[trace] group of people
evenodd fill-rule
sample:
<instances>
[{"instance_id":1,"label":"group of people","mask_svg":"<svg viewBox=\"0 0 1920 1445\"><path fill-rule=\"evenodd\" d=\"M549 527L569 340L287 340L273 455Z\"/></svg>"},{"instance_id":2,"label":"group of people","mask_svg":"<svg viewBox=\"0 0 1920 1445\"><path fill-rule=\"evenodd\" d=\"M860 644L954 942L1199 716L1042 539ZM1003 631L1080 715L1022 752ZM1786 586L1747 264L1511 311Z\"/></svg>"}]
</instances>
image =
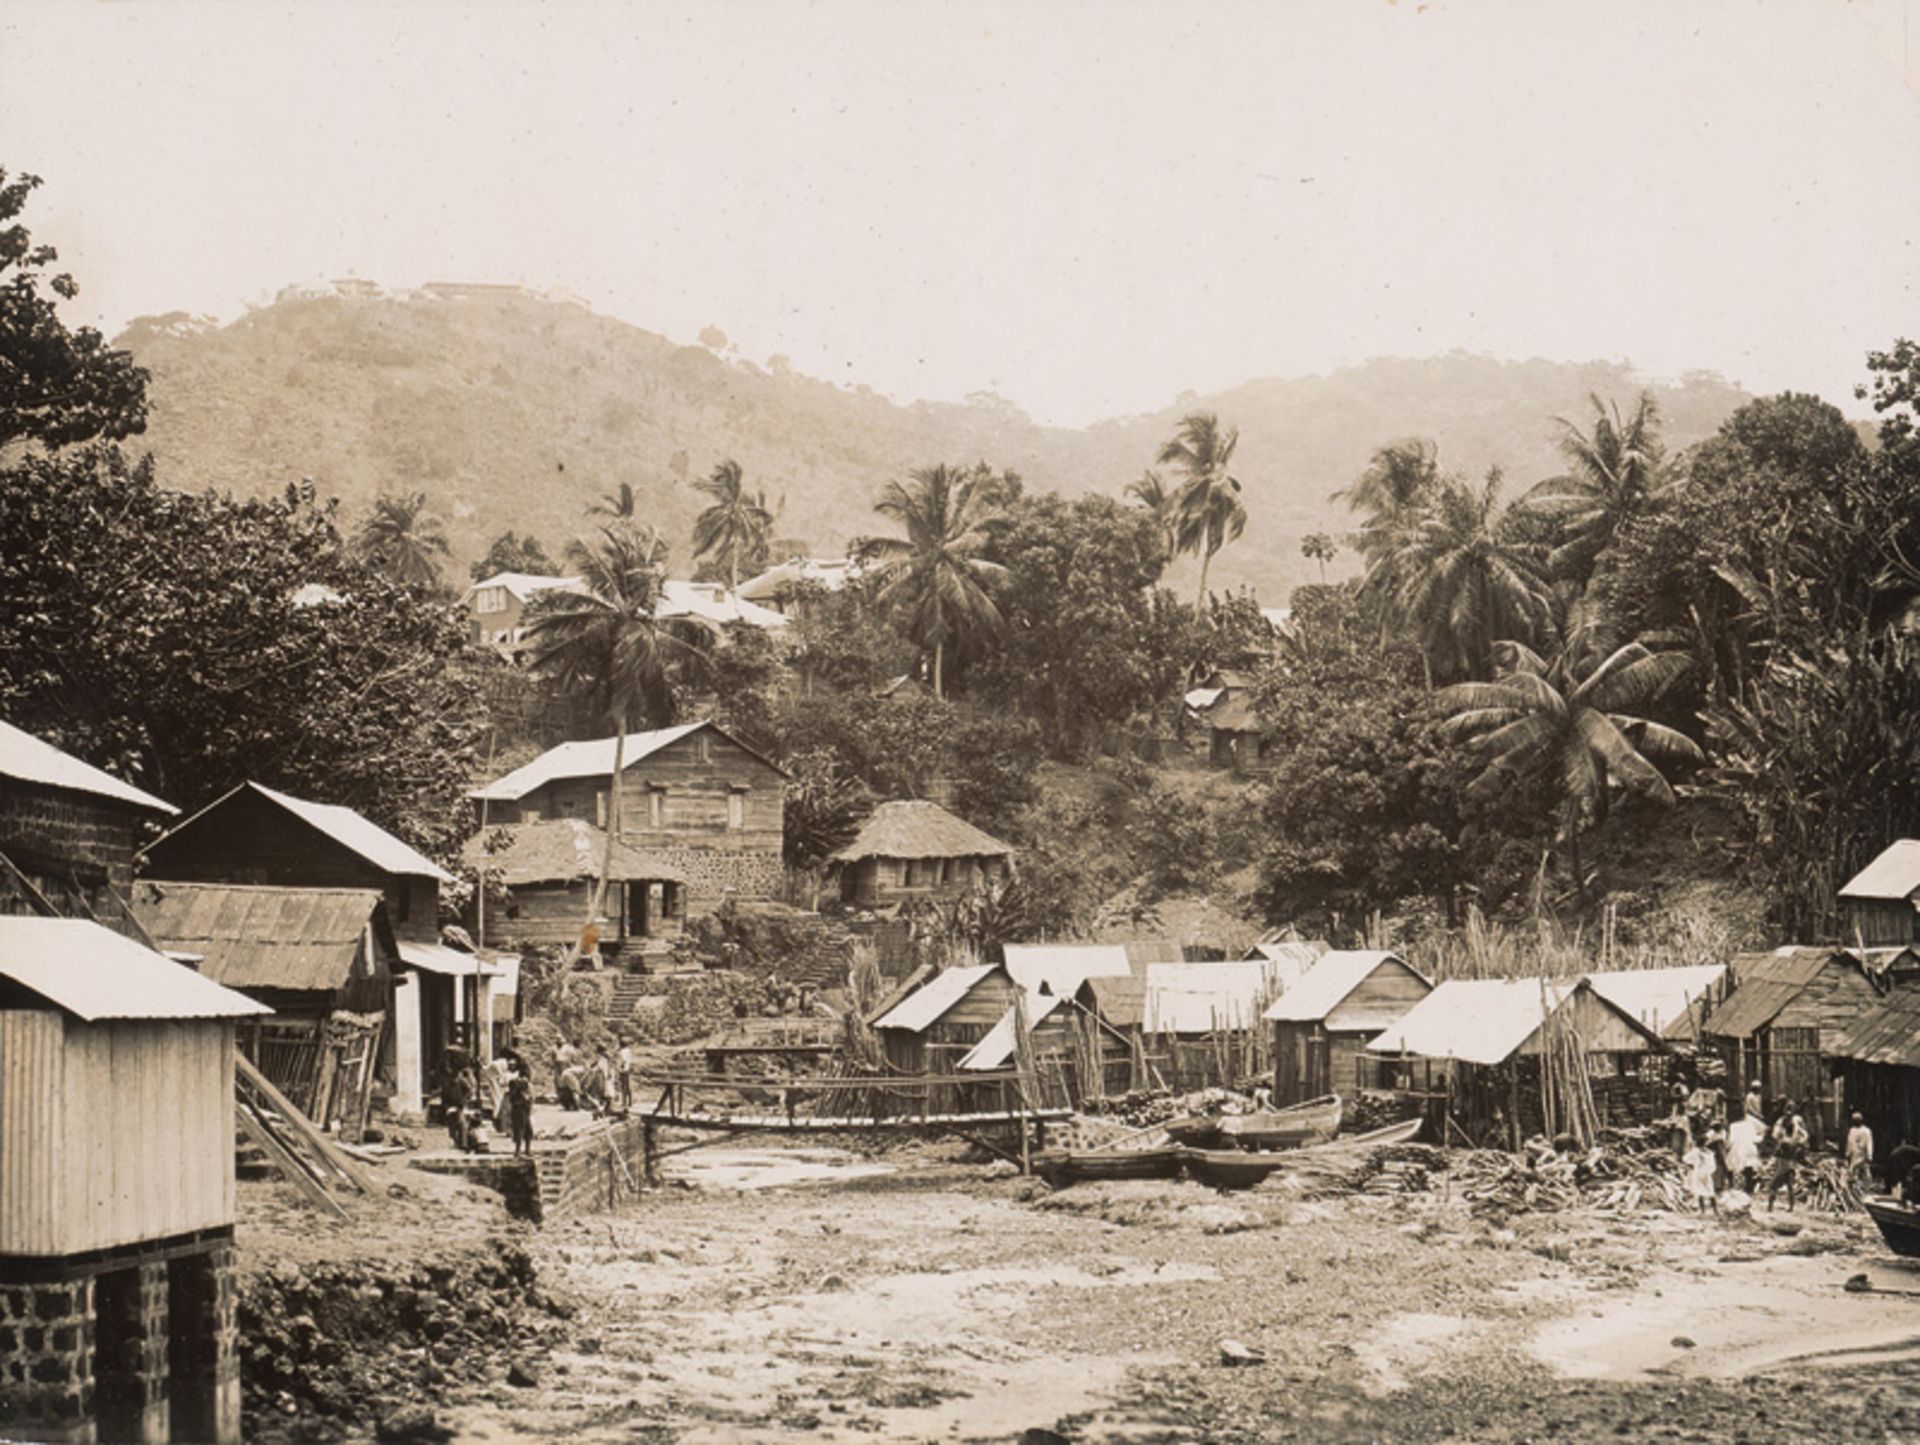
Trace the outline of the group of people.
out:
<instances>
[{"instance_id":1,"label":"group of people","mask_svg":"<svg viewBox=\"0 0 1920 1445\"><path fill-rule=\"evenodd\" d=\"M585 1109L597 1114L628 1113L631 1109L635 1060L631 1043L623 1039L616 1051L603 1047L591 1056L585 1055L564 1037L554 1054L555 1096L561 1107L570 1110Z\"/></svg>"},{"instance_id":2,"label":"group of people","mask_svg":"<svg viewBox=\"0 0 1920 1445\"><path fill-rule=\"evenodd\" d=\"M1724 1123L1715 1114L1724 1111L1725 1097L1712 1091L1689 1091L1684 1084L1675 1084L1673 1124L1676 1150L1684 1167L1688 1193L1698 1207L1718 1213L1718 1196L1723 1187L1734 1186L1756 1197L1764 1175L1768 1212L1773 1212L1778 1195L1784 1188L1789 1213L1796 1205L1797 1169L1813 1144L1804 1107L1790 1100L1776 1101L1772 1123L1768 1123L1761 1083L1751 1082L1736 1118ZM1863 1189L1873 1188L1875 1142L1860 1113L1853 1112L1844 1144L1844 1161L1851 1178ZM1887 1190L1897 1192L1920 1159L1920 1149L1902 1145L1889 1160Z\"/></svg>"},{"instance_id":3,"label":"group of people","mask_svg":"<svg viewBox=\"0 0 1920 1445\"><path fill-rule=\"evenodd\" d=\"M516 1048L509 1047L482 1069L467 1049L449 1047L443 1061L444 1082L440 1092L441 1114L454 1147L468 1152L485 1152L487 1141L483 1123L490 1118L494 1128L511 1135L515 1155L530 1154L533 1137L531 1068Z\"/></svg>"}]
</instances>

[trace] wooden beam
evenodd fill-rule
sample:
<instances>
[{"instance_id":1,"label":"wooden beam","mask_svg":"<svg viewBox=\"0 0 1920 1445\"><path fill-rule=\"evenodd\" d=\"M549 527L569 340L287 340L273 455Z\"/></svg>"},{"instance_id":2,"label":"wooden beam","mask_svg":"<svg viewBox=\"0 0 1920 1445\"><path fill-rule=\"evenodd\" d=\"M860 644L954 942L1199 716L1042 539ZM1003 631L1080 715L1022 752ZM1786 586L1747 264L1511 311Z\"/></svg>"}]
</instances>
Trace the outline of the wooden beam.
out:
<instances>
[{"instance_id":1,"label":"wooden beam","mask_svg":"<svg viewBox=\"0 0 1920 1445\"><path fill-rule=\"evenodd\" d=\"M290 1128L314 1149L325 1163L335 1168L358 1191L369 1194L373 1192L372 1181L358 1164L312 1123L310 1119L279 1091L245 1055L235 1050L236 1074L257 1091L287 1122Z\"/></svg>"},{"instance_id":2,"label":"wooden beam","mask_svg":"<svg viewBox=\"0 0 1920 1445\"><path fill-rule=\"evenodd\" d=\"M284 1176L296 1185L308 1201L342 1219L346 1218L346 1211L312 1176L298 1158L289 1151L283 1143L266 1128L247 1104L236 1101L235 1114L239 1126L248 1139L274 1162Z\"/></svg>"}]
</instances>

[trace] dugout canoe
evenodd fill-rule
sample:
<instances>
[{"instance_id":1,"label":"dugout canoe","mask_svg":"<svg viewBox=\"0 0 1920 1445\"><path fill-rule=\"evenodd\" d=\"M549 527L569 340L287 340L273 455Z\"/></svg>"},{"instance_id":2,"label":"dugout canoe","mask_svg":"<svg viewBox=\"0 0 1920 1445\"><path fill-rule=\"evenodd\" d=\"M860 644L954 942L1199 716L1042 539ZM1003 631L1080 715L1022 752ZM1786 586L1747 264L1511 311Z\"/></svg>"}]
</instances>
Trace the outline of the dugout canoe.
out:
<instances>
[{"instance_id":1,"label":"dugout canoe","mask_svg":"<svg viewBox=\"0 0 1920 1445\"><path fill-rule=\"evenodd\" d=\"M1332 1139L1339 1129L1343 1108L1339 1094L1330 1095L1278 1110L1222 1117L1219 1121L1221 1141L1244 1149L1261 1151L1291 1149L1320 1144Z\"/></svg>"},{"instance_id":2,"label":"dugout canoe","mask_svg":"<svg viewBox=\"0 0 1920 1445\"><path fill-rule=\"evenodd\" d=\"M1183 1150L1183 1163L1188 1176L1207 1187L1230 1190L1254 1187L1272 1173L1292 1163L1316 1161L1363 1149L1413 1141L1423 1126L1423 1120L1415 1118L1357 1135L1339 1138L1323 1144L1287 1150L1257 1151L1188 1147Z\"/></svg>"},{"instance_id":3,"label":"dugout canoe","mask_svg":"<svg viewBox=\"0 0 1920 1445\"><path fill-rule=\"evenodd\" d=\"M1183 1165L1182 1148L1177 1144L1138 1149L1083 1150L1046 1150L1034 1158L1033 1168L1056 1189L1080 1182L1099 1180L1172 1179L1179 1174Z\"/></svg>"},{"instance_id":4,"label":"dugout canoe","mask_svg":"<svg viewBox=\"0 0 1920 1445\"><path fill-rule=\"evenodd\" d=\"M1920 1208L1883 1196L1872 1196L1863 1200L1863 1206L1880 1231L1888 1247L1897 1255L1920 1258Z\"/></svg>"}]
</instances>

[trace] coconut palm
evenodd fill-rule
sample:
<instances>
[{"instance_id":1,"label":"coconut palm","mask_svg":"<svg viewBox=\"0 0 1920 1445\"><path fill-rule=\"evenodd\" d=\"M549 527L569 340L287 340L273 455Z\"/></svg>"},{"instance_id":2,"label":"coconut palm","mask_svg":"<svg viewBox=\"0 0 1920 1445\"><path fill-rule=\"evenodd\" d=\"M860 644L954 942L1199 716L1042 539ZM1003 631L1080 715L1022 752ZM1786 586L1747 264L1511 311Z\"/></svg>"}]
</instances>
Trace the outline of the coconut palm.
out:
<instances>
[{"instance_id":1,"label":"coconut palm","mask_svg":"<svg viewBox=\"0 0 1920 1445\"><path fill-rule=\"evenodd\" d=\"M1545 480L1531 489L1520 505L1557 523L1561 539L1549 558L1554 573L1584 586L1596 559L1623 525L1648 507L1667 487L1657 405L1651 394L1643 391L1632 414L1623 418L1617 405L1604 404L1597 395L1589 396L1596 416L1589 434L1565 419L1559 419L1561 451L1572 465L1569 474Z\"/></svg>"},{"instance_id":2,"label":"coconut palm","mask_svg":"<svg viewBox=\"0 0 1920 1445\"><path fill-rule=\"evenodd\" d=\"M1478 488L1448 478L1435 497L1399 534L1394 546L1376 557L1375 573L1389 580L1388 603L1398 620L1421 647L1431 672L1450 677L1485 677L1495 641L1501 638L1537 639L1551 630L1551 605L1538 548L1514 537L1499 503L1502 475L1495 467Z\"/></svg>"},{"instance_id":3,"label":"coconut palm","mask_svg":"<svg viewBox=\"0 0 1920 1445\"><path fill-rule=\"evenodd\" d=\"M588 516L620 521L632 521L636 518L637 498L632 485L627 482L621 482L616 489L587 507Z\"/></svg>"},{"instance_id":4,"label":"coconut palm","mask_svg":"<svg viewBox=\"0 0 1920 1445\"><path fill-rule=\"evenodd\" d=\"M695 488L714 500L695 520L693 538L695 556L711 555L726 568L730 590L737 589L742 562L753 568L763 564L775 515L768 508L764 492L748 493L744 487L742 470L738 463L730 459L720 462L708 478L695 482Z\"/></svg>"},{"instance_id":5,"label":"coconut palm","mask_svg":"<svg viewBox=\"0 0 1920 1445\"><path fill-rule=\"evenodd\" d=\"M1126 485L1125 493L1140 503L1153 518L1160 538L1162 568L1169 564L1177 551L1177 492L1167 486L1164 478L1156 471L1148 469L1138 478Z\"/></svg>"},{"instance_id":6,"label":"coconut palm","mask_svg":"<svg viewBox=\"0 0 1920 1445\"><path fill-rule=\"evenodd\" d=\"M424 491L406 495L388 494L377 497L373 509L362 521L355 534L352 551L363 565L405 585L435 588L440 584L439 565L450 549L440 519L429 509Z\"/></svg>"},{"instance_id":7,"label":"coconut palm","mask_svg":"<svg viewBox=\"0 0 1920 1445\"><path fill-rule=\"evenodd\" d=\"M1436 700L1452 713L1442 735L1471 740L1482 768L1469 788L1470 795L1494 796L1520 780L1544 783L1556 793L1575 886L1585 896L1580 841L1583 829L1605 820L1614 787L1670 805L1674 792L1656 762L1704 762L1700 748L1684 734L1640 715L1690 669L1693 660L1684 652L1654 652L1638 641L1604 652L1594 627L1580 624L1550 663L1524 644L1506 639L1495 645L1500 674L1491 682L1464 682L1441 690Z\"/></svg>"},{"instance_id":8,"label":"coconut palm","mask_svg":"<svg viewBox=\"0 0 1920 1445\"><path fill-rule=\"evenodd\" d=\"M651 530L609 523L592 542L579 541L569 548L569 562L581 573L582 589L550 592L527 628L532 668L552 678L562 689L590 699L614 728L615 742L609 787L606 850L590 917L601 913L608 887L613 841L621 829L621 788L626 736L637 721L661 724L670 721L673 708L668 666L675 653L697 654L699 642L713 633L712 625L697 617L657 618L665 549Z\"/></svg>"},{"instance_id":9,"label":"coconut palm","mask_svg":"<svg viewBox=\"0 0 1920 1445\"><path fill-rule=\"evenodd\" d=\"M1377 561L1393 552L1405 531L1417 522L1438 496L1444 484L1433 442L1410 439L1377 449L1364 472L1349 486L1333 493L1330 500L1346 502L1350 509L1365 516L1353 540L1372 572Z\"/></svg>"},{"instance_id":10,"label":"coconut palm","mask_svg":"<svg viewBox=\"0 0 1920 1445\"><path fill-rule=\"evenodd\" d=\"M1202 558L1195 608L1197 616L1205 613L1206 582L1211 560L1226 543L1242 536L1247 520L1241 485L1227 470L1238 440L1237 429L1222 429L1215 413L1193 413L1185 417L1177 434L1162 447L1157 462L1176 467L1184 478L1177 494L1176 519L1176 547L1181 552L1196 551Z\"/></svg>"},{"instance_id":11,"label":"coconut palm","mask_svg":"<svg viewBox=\"0 0 1920 1445\"><path fill-rule=\"evenodd\" d=\"M905 538L870 538L860 544L860 555L876 565L869 576L881 605L906 620L909 635L922 650L931 652L934 696L943 697L944 657L949 642L1002 629L1002 617L987 590L986 581L1005 569L979 555L988 541L984 525L994 513L981 497L979 473L941 465L912 472L909 482L890 481L874 509L904 529Z\"/></svg>"}]
</instances>

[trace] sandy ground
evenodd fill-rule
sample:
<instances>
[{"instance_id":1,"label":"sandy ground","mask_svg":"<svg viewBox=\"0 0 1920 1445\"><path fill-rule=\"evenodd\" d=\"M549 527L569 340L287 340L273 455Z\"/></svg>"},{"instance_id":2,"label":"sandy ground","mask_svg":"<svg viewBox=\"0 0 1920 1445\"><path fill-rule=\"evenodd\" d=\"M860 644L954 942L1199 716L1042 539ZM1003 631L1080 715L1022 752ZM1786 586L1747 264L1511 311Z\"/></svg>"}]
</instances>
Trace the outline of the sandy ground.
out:
<instances>
[{"instance_id":1,"label":"sandy ground","mask_svg":"<svg viewBox=\"0 0 1920 1445\"><path fill-rule=\"evenodd\" d=\"M957 1147L933 1146L868 1160L823 1148L727 1145L669 1160L670 1185L627 1212L543 1230L535 1247L544 1280L578 1304L570 1344L540 1364L534 1388L482 1387L446 1416L462 1441L1027 1440L1346 1440L1667 1438L1729 1441L1920 1438L1920 1271L1887 1255L1867 1220L1804 1214L1772 1222L1574 1213L1482 1222L1443 1193L1303 1200L1278 1187L1227 1197L1185 1182L1081 1186L1058 1192L961 1161ZM1263 1364L1223 1364L1226 1339L1264 1356ZM1844 1281L1864 1271L1875 1288L1850 1294Z\"/></svg>"}]
</instances>

